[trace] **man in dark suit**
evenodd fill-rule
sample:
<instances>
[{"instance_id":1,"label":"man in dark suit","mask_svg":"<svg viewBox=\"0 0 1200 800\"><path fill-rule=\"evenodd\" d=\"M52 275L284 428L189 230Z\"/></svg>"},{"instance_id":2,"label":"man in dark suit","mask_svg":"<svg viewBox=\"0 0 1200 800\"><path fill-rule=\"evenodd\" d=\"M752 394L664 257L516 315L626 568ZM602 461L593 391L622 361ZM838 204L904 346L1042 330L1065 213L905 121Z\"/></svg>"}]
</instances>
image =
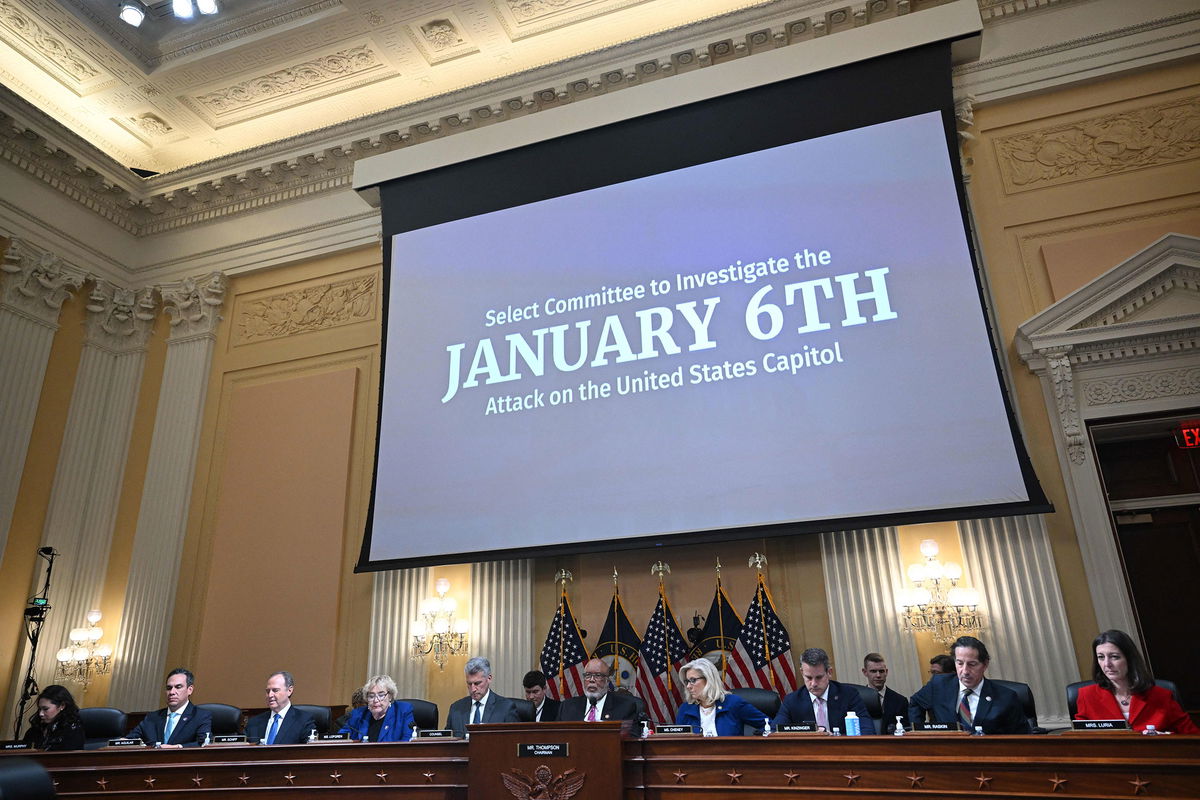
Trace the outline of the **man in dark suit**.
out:
<instances>
[{"instance_id":1,"label":"man in dark suit","mask_svg":"<svg viewBox=\"0 0 1200 800\"><path fill-rule=\"evenodd\" d=\"M639 715L637 701L630 695L609 691L610 668L605 662L598 658L593 658L584 665L584 696L563 699L560 705L557 718L560 721L605 721L626 720L635 721Z\"/></svg>"},{"instance_id":2,"label":"man in dark suit","mask_svg":"<svg viewBox=\"0 0 1200 800\"><path fill-rule=\"evenodd\" d=\"M512 699L491 692L492 670L488 659L481 657L473 657L465 664L465 672L468 696L460 699L451 704L447 716L446 727L452 729L457 737L465 737L467 724L519 722L516 705Z\"/></svg>"},{"instance_id":3,"label":"man in dark suit","mask_svg":"<svg viewBox=\"0 0 1200 800\"><path fill-rule=\"evenodd\" d=\"M212 729L212 715L189 702L194 689L194 675L188 669L178 668L168 674L165 685L167 707L150 713L128 734L128 738L139 738L148 745L160 744L164 748L173 748L197 746L203 742Z\"/></svg>"},{"instance_id":4,"label":"man in dark suit","mask_svg":"<svg viewBox=\"0 0 1200 800\"><path fill-rule=\"evenodd\" d=\"M542 671L534 670L526 673L522 681L526 699L533 703L535 710L534 721L538 722L556 720L560 705L559 701L549 698L547 694L547 677Z\"/></svg>"},{"instance_id":5,"label":"man in dark suit","mask_svg":"<svg viewBox=\"0 0 1200 800\"><path fill-rule=\"evenodd\" d=\"M866 654L862 672L866 679L866 685L874 691L879 699L878 705L868 700L866 704L872 717L881 719L880 732L893 732L898 718L902 720L907 716L908 698L885 686L889 672L885 659L881 654L875 652Z\"/></svg>"},{"instance_id":6,"label":"man in dark suit","mask_svg":"<svg viewBox=\"0 0 1200 800\"><path fill-rule=\"evenodd\" d=\"M990 659L986 646L975 637L963 636L955 641L952 649L956 673L936 675L910 699L908 715L911 723L918 728L923 726L927 711L934 723L948 723L969 731L979 728L986 734L1019 734L1030 733L1029 723L1014 692L984 678Z\"/></svg>"},{"instance_id":7,"label":"man in dark suit","mask_svg":"<svg viewBox=\"0 0 1200 800\"><path fill-rule=\"evenodd\" d=\"M835 728L844 733L846 712L854 711L860 721L860 731L862 735L873 735L875 731L871 717L858 692L851 686L844 686L832 679L832 670L828 655L822 648L807 648L801 656L801 671L805 687L789 694L784 698L772 725L776 727L814 721L820 729L831 731Z\"/></svg>"},{"instance_id":8,"label":"man in dark suit","mask_svg":"<svg viewBox=\"0 0 1200 800\"><path fill-rule=\"evenodd\" d=\"M248 741L269 744L298 744L307 742L311 732L315 731L317 726L311 715L292 706L291 699L294 689L294 677L289 671L279 671L268 676L265 692L268 710L248 720L245 730Z\"/></svg>"}]
</instances>

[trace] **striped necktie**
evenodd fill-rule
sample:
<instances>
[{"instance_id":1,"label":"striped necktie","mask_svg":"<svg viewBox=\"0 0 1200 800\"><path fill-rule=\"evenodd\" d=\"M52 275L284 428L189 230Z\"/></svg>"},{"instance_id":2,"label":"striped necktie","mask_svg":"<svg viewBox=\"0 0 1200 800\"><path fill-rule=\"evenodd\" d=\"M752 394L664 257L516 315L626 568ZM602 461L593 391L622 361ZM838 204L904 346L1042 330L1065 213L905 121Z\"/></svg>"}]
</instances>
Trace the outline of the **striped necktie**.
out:
<instances>
[{"instance_id":1,"label":"striped necktie","mask_svg":"<svg viewBox=\"0 0 1200 800\"><path fill-rule=\"evenodd\" d=\"M973 717L970 710L969 699L972 693L972 689L966 689L963 694L958 707L958 712L959 722L963 730L973 731Z\"/></svg>"}]
</instances>

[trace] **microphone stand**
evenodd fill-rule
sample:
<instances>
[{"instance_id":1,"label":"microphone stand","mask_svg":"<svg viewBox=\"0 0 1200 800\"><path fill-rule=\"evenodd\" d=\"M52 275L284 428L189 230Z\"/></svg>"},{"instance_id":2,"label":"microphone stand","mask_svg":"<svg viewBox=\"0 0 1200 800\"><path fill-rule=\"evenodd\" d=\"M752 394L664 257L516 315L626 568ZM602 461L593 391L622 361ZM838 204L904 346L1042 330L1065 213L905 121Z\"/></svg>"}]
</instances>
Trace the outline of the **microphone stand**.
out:
<instances>
[{"instance_id":1,"label":"microphone stand","mask_svg":"<svg viewBox=\"0 0 1200 800\"><path fill-rule=\"evenodd\" d=\"M19 738L25 712L30 700L37 696L40 690L34 675L36 654L42 627L47 614L52 609L48 602L48 597L54 561L59 554L53 547L43 547L38 550L38 556L47 561L45 579L41 591L29 599L24 615L28 640L30 644L28 667L23 683L23 688L14 725L14 738Z\"/></svg>"}]
</instances>

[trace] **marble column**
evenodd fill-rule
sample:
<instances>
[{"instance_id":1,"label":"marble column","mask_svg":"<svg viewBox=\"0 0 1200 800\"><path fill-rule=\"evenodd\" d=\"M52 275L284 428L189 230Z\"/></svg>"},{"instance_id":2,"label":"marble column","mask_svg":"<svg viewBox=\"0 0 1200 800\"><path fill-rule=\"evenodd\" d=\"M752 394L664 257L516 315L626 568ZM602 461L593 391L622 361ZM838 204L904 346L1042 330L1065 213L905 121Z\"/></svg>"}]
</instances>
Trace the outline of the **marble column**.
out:
<instances>
[{"instance_id":1,"label":"marble column","mask_svg":"<svg viewBox=\"0 0 1200 800\"><path fill-rule=\"evenodd\" d=\"M165 662L170 635L181 553L186 532L190 498L212 355L227 281L221 273L213 273L201 279L185 279L159 288L171 327L129 572L129 578L114 657L115 662L109 700L111 706L129 709L148 709L160 706L161 682L168 666Z\"/></svg>"},{"instance_id":2,"label":"marble column","mask_svg":"<svg viewBox=\"0 0 1200 800\"><path fill-rule=\"evenodd\" d=\"M1064 686L1080 679L1053 555L1041 515L959 521L965 570L972 586L980 590L986 617L982 638L992 656L988 676L1028 683L1034 695L1041 727L1064 726L1069 723Z\"/></svg>"},{"instance_id":3,"label":"marble column","mask_svg":"<svg viewBox=\"0 0 1200 800\"><path fill-rule=\"evenodd\" d=\"M397 683L400 697L425 699L427 688L426 661L413 661L410 656L411 626L418 616L421 601L432 595L431 577L433 572L428 568L415 568L375 573L372 607L368 675L363 675L363 680L378 674L390 674Z\"/></svg>"},{"instance_id":4,"label":"marble column","mask_svg":"<svg viewBox=\"0 0 1200 800\"><path fill-rule=\"evenodd\" d=\"M526 559L474 563L471 568L470 655L487 657L492 664L495 690L502 696L524 698L521 680L525 673L535 666L531 627L532 613L532 560Z\"/></svg>"},{"instance_id":5,"label":"marble column","mask_svg":"<svg viewBox=\"0 0 1200 800\"><path fill-rule=\"evenodd\" d=\"M910 695L923 685L923 674L913 637L903 632L897 612L897 595L904 586L904 574L899 553L896 528L887 527L821 534L822 565L825 578L833 649L831 653L838 681L862 684L865 680L861 672L863 657L870 652L878 652L885 656L889 669L888 685L903 694ZM803 643L793 642L793 656L799 670L799 658Z\"/></svg>"},{"instance_id":6,"label":"marble column","mask_svg":"<svg viewBox=\"0 0 1200 800\"><path fill-rule=\"evenodd\" d=\"M99 281L89 295L86 332L43 531L42 544L59 550L52 593L53 610L43 629L35 674L43 686L53 681L56 650L66 645L68 630L85 625L87 611L99 607L148 342L155 315L153 290L132 291ZM104 641L112 645L114 629L108 629Z\"/></svg>"},{"instance_id":7,"label":"marble column","mask_svg":"<svg viewBox=\"0 0 1200 800\"><path fill-rule=\"evenodd\" d=\"M0 533L0 559L4 553L51 348L63 302L84 283L86 276L83 271L66 264L55 255L39 251L21 239L12 239L0 264L0 363L3 367L0 383Z\"/></svg>"}]
</instances>

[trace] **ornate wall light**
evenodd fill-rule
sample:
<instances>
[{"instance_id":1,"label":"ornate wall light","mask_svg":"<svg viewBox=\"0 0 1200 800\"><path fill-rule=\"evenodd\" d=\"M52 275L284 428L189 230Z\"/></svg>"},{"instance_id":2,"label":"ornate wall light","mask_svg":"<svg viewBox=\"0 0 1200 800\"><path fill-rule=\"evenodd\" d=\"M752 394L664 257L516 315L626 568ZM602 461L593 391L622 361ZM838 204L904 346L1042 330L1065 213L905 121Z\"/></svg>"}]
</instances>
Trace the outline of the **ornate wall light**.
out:
<instances>
[{"instance_id":1,"label":"ornate wall light","mask_svg":"<svg viewBox=\"0 0 1200 800\"><path fill-rule=\"evenodd\" d=\"M446 597L451 584L447 578L439 578L435 583L436 596L420 602L419 618L412 623L411 659L420 660L431 653L434 661L441 670L450 655L466 654L469 644L469 621L465 618L455 619L457 604L455 599Z\"/></svg>"},{"instance_id":2,"label":"ornate wall light","mask_svg":"<svg viewBox=\"0 0 1200 800\"><path fill-rule=\"evenodd\" d=\"M937 559L939 548L937 542L931 539L921 541L920 550L926 561L911 564L906 573L914 586L900 591L899 604L901 608L902 628L907 632L932 632L934 641L948 645L962 635L981 630L982 618L978 609L979 595L977 590L957 586L964 570L955 562L943 563Z\"/></svg>"},{"instance_id":3,"label":"ornate wall light","mask_svg":"<svg viewBox=\"0 0 1200 800\"><path fill-rule=\"evenodd\" d=\"M58 663L56 671L56 679L80 684L85 692L95 675L106 674L111 670L112 646L107 644L98 644L104 633L98 624L102 616L100 610L92 610L87 615L87 627L73 628L69 634L70 645L59 650L56 657Z\"/></svg>"}]
</instances>

